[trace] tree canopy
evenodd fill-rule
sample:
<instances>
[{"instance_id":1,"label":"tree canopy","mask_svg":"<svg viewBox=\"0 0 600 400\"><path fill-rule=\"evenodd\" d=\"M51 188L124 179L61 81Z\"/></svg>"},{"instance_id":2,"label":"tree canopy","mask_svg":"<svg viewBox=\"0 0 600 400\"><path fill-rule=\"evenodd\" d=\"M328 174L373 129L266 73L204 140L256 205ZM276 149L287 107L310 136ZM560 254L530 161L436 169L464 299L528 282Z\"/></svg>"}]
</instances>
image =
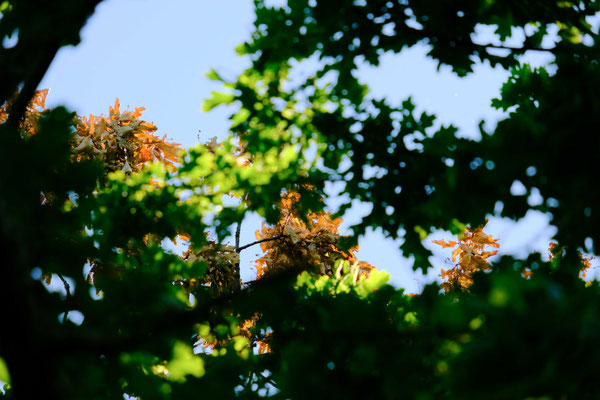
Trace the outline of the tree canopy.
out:
<instances>
[{"instance_id":1,"label":"tree canopy","mask_svg":"<svg viewBox=\"0 0 600 400\"><path fill-rule=\"evenodd\" d=\"M224 86L203 104L205 110L232 104L230 138L185 149L155 134L160 129L143 119L143 107L122 110L118 98L105 115L80 116L63 107L45 108L47 92L38 86L59 48L79 42L79 32L100 1L66 0L56 4L29 0L0 1L0 37L19 34L15 46L0 46L0 166L0 239L3 255L0 284L0 381L5 382L1 397L18 399L195 398L403 398L520 399L597 398L599 389L594 380L599 334L600 285L584 279L591 254L599 238L594 228L600 191L595 185L599 97L594 84L600 77L597 26L591 25L600 8L596 1L569 2L472 0L441 2L340 0L336 5L316 0L289 0L280 6L254 0L256 19L251 39L236 49L252 66L230 81L213 69L206 75ZM439 126L434 115L419 113L410 97L399 104L371 96L355 72L362 62L377 66L382 54L426 43L431 58L466 77L478 61L507 68L511 75L491 105L510 112L492 131L480 124L481 140L460 138L454 126ZM452 249L453 268L442 272L443 285L429 284L418 294L409 294L386 283L390 275L356 258L356 239L369 228L380 228L388 238L402 238L401 250L414 258L414 268L426 271L431 266L423 243L435 228L448 229L458 237L436 242ZM558 230L548 256L532 254L522 261L505 256L491 263L498 241L484 232L489 216L520 217L532 209L547 213ZM332 214L324 211L325 183L340 182L347 198L374 205L348 238L337 231L350 202ZM240 282L239 253L260 244L256 281ZM253 243L240 243L239 230L245 214L256 211L266 221ZM553 54L552 64L535 69L522 62L521 55L533 51ZM489 44L476 35L477 26L494 26L497 39ZM519 46L506 44L517 30L526 37ZM524 196L510 192L515 181L525 188ZM303 68L313 71L299 80L295 71ZM528 195L535 192L544 200L532 203ZM180 253L165 244L170 240Z\"/></svg>"}]
</instances>

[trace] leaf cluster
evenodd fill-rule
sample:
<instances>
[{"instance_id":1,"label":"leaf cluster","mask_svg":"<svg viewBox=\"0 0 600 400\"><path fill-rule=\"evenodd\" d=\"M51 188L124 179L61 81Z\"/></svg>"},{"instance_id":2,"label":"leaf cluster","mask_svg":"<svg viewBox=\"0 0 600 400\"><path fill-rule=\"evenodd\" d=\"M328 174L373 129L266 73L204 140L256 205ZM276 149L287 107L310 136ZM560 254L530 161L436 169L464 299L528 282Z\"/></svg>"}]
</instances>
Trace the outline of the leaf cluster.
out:
<instances>
[{"instance_id":1,"label":"leaf cluster","mask_svg":"<svg viewBox=\"0 0 600 400\"><path fill-rule=\"evenodd\" d=\"M589 89L598 77L598 46L588 18L599 11L596 2L560 2L528 1L526 6L515 2L480 1L438 2L434 7L409 1L342 1L334 14L324 1L288 1L285 6L272 6L257 0L255 30L251 39L239 51L252 59L254 65L233 81L223 82L227 96L215 97L206 104L235 104L238 110L232 117L232 131L243 132L251 154L291 142L308 154L308 149L317 150L315 165L305 156L314 178L318 171L323 179L344 184L343 194L372 206L372 212L353 228L355 235L363 234L367 228L381 228L386 237L403 237L401 248L405 255L414 257L414 268L428 269L427 257L431 255L421 244L421 236L437 228L456 230L454 220L479 226L490 213L519 219L531 208L551 214L559 229L557 239L574 251L588 236L596 241L593 198L598 197L584 171L593 171L595 111L598 104L597 94ZM475 62L488 62L511 70L511 76L492 105L512 112L489 133L480 125L482 138L478 141L464 139L454 126L439 126L434 115L415 112L416 106L409 97L399 105L368 95L368 88L357 79L357 68L364 62L377 65L382 55L418 44L427 44L431 58L449 66L460 76L470 73ZM543 68L535 69L519 63L519 57L529 51L553 54L552 75ZM482 43L477 33L478 27L493 27L497 36L492 43ZM518 31L526 32L521 46L506 45L509 36ZM514 183L525 185L525 195L514 196L510 189ZM530 194L539 194L543 201L529 204ZM297 80L298 71L310 71ZM210 77L223 80L214 70ZM556 37L548 32L557 28Z\"/></svg>"},{"instance_id":2,"label":"leaf cluster","mask_svg":"<svg viewBox=\"0 0 600 400\"><path fill-rule=\"evenodd\" d=\"M598 243L596 171L598 96L592 88L599 78L598 41L586 19L598 11L598 2L497 1L477 0L424 4L413 1L340 1L334 14L324 1L289 0L279 8L255 0L256 21L253 39L239 48L254 64L233 81L227 83L213 70L208 76L223 81L224 93L215 93L204 108L234 103L231 128L236 140L208 143L178 153L178 146L153 135L157 128L141 119L141 110L121 111L117 102L107 116L81 118L63 108L43 109L46 92L35 90L59 47L78 42L80 29L98 1L47 3L13 0L0 2L0 35L3 39L18 29L19 41L13 48L0 47L0 168L0 242L3 258L0 283L0 380L6 383L2 397L19 399L194 398L328 398L435 399L596 398L599 283L580 280L581 269L590 263L577 252L587 237ZM376 65L384 52L398 52L419 42L430 46L430 56L464 76L477 60L511 69L511 76L492 105L510 113L479 141L460 139L454 126L438 127L433 115L419 112L410 98L399 105L371 97L354 72L362 61ZM434 228L449 228L461 238L439 243L455 249L458 265L445 273L446 285L429 284L416 296L386 284L389 275L357 260L348 239L338 233L339 215L322 212L325 182L342 182L349 199L373 204L372 212L353 229L357 236L369 227L380 228L390 238L403 237L402 248L424 271L430 266L422 242ZM504 257L491 266L485 247L498 244L477 226L496 208L496 214L518 219L530 208L551 214L558 231L550 262L531 254L525 261ZM239 252L257 243L264 247L257 280L242 286L239 277ZM254 244L226 244L225 237L236 236L245 213L256 211L266 220ZM555 56L551 70L520 65L519 56L527 51L547 51ZM500 44L477 42L476 26L494 24ZM512 31L532 26L520 48L505 45ZM314 60L318 66L304 79L292 80L294 71ZM166 248L166 239L187 242L183 257ZM557 38L542 46L551 25L559 29ZM510 189L517 180L527 195L514 195ZM543 202L533 203L529 195L539 192Z\"/></svg>"}]
</instances>

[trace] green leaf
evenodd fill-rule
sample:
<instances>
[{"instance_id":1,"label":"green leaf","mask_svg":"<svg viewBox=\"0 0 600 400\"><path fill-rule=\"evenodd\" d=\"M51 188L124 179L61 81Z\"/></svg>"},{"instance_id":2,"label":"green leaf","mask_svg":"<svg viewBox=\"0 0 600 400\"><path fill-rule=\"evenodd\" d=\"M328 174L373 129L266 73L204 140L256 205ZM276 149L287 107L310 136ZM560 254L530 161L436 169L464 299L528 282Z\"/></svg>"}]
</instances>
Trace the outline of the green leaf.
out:
<instances>
[{"instance_id":1,"label":"green leaf","mask_svg":"<svg viewBox=\"0 0 600 400\"><path fill-rule=\"evenodd\" d=\"M0 4L0 13L4 13L12 7L9 1L7 0L6 0L1 3Z\"/></svg>"},{"instance_id":2,"label":"green leaf","mask_svg":"<svg viewBox=\"0 0 600 400\"><path fill-rule=\"evenodd\" d=\"M233 115L231 119L232 123L231 127L234 128L238 126L240 124L246 121L251 114L250 111L244 108L241 108L237 113Z\"/></svg>"},{"instance_id":3,"label":"green leaf","mask_svg":"<svg viewBox=\"0 0 600 400\"><path fill-rule=\"evenodd\" d=\"M457 219L453 218L451 222L450 229L451 232L456 235L461 234L465 231L466 227L466 225L462 223Z\"/></svg>"},{"instance_id":4,"label":"green leaf","mask_svg":"<svg viewBox=\"0 0 600 400\"><path fill-rule=\"evenodd\" d=\"M428 235L427 231L420 226L418 225L417 224L414 228L415 232L420 236L418 237L422 240L424 240L426 239Z\"/></svg>"},{"instance_id":5,"label":"green leaf","mask_svg":"<svg viewBox=\"0 0 600 400\"><path fill-rule=\"evenodd\" d=\"M213 69L211 68L206 74L205 76L209 79L213 81L218 81L222 82L224 81L222 77Z\"/></svg>"},{"instance_id":6,"label":"green leaf","mask_svg":"<svg viewBox=\"0 0 600 400\"><path fill-rule=\"evenodd\" d=\"M0 381L1 381L5 383L10 384L11 381L9 371L7 366L3 358L0 357Z\"/></svg>"},{"instance_id":7,"label":"green leaf","mask_svg":"<svg viewBox=\"0 0 600 400\"><path fill-rule=\"evenodd\" d=\"M407 312L404 316L404 321L408 326L413 327L418 326L419 324L419 320L417 317L417 316L416 312Z\"/></svg>"},{"instance_id":8,"label":"green leaf","mask_svg":"<svg viewBox=\"0 0 600 400\"><path fill-rule=\"evenodd\" d=\"M373 292L379 289L388 283L389 279L391 275L385 271L377 271L373 270L375 271L371 271L369 278L363 281L362 286L369 292Z\"/></svg>"},{"instance_id":9,"label":"green leaf","mask_svg":"<svg viewBox=\"0 0 600 400\"><path fill-rule=\"evenodd\" d=\"M173 357L166 367L169 372L169 380L179 382L185 382L185 376L190 375L198 378L204 375L205 372L203 359L193 353L191 346L179 341L177 341L174 346L173 351Z\"/></svg>"},{"instance_id":10,"label":"green leaf","mask_svg":"<svg viewBox=\"0 0 600 400\"><path fill-rule=\"evenodd\" d=\"M211 92L212 97L208 99L203 103L202 110L207 112L220 105L232 103L236 97L232 94L230 94L219 92Z\"/></svg>"}]
</instances>

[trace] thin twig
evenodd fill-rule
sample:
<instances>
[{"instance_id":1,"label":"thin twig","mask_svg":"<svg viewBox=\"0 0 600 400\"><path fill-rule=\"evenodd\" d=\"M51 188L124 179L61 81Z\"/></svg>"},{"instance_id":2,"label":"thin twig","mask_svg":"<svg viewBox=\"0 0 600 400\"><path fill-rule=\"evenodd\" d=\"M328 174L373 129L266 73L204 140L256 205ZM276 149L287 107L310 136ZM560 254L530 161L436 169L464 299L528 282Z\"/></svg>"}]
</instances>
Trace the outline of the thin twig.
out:
<instances>
[{"instance_id":1,"label":"thin twig","mask_svg":"<svg viewBox=\"0 0 600 400\"><path fill-rule=\"evenodd\" d=\"M236 253L240 253L241 249L240 248L240 241L241 227L241 223L240 221L237 225L235 235L235 249Z\"/></svg>"},{"instance_id":2,"label":"thin twig","mask_svg":"<svg viewBox=\"0 0 600 400\"><path fill-rule=\"evenodd\" d=\"M235 235L235 251L238 255L238 261L239 262L235 263L234 271L236 286L236 290L242 289L241 288L241 274L239 258L240 248L240 239L241 227L242 221L241 221L237 223L237 225Z\"/></svg>"},{"instance_id":3,"label":"thin twig","mask_svg":"<svg viewBox=\"0 0 600 400\"><path fill-rule=\"evenodd\" d=\"M502 45L486 44L478 44L474 43L475 46L481 47L502 50L507 50L518 53L523 53L527 51L532 51L547 52L554 53L557 49L556 47L550 48L543 48L526 45L524 45L521 47L514 47Z\"/></svg>"},{"instance_id":4,"label":"thin twig","mask_svg":"<svg viewBox=\"0 0 600 400\"><path fill-rule=\"evenodd\" d=\"M67 318L70 310L69 308L69 304L71 300L70 286L69 284L64 278L61 274L57 274L59 278L62 282L65 288L66 292L66 300L68 305L63 319L63 323Z\"/></svg>"},{"instance_id":5,"label":"thin twig","mask_svg":"<svg viewBox=\"0 0 600 400\"><path fill-rule=\"evenodd\" d=\"M238 252L239 252L254 245L269 241L277 240L288 236L283 234L282 234L274 237L263 239L247 244L238 248Z\"/></svg>"},{"instance_id":6,"label":"thin twig","mask_svg":"<svg viewBox=\"0 0 600 400\"><path fill-rule=\"evenodd\" d=\"M276 382L274 380L267 376L264 376L262 373L258 372L260 373L255 373L256 376L259 377L262 381L271 385L275 388L277 388L278 387Z\"/></svg>"}]
</instances>

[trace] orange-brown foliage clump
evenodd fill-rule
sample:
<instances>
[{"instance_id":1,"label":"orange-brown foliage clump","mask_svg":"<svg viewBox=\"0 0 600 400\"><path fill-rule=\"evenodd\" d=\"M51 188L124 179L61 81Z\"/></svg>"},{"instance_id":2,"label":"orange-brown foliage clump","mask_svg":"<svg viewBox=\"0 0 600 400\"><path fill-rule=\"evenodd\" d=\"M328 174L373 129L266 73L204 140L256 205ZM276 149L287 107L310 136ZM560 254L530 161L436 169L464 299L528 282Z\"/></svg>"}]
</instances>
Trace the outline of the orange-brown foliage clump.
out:
<instances>
[{"instance_id":1,"label":"orange-brown foliage clump","mask_svg":"<svg viewBox=\"0 0 600 400\"><path fill-rule=\"evenodd\" d=\"M118 98L114 107L109 107L109 117L89 115L91 116L76 119L76 131L73 137L73 143L74 153L77 159L97 159L103 162L107 171L139 172L147 162L158 161L173 169L175 169L175 163L179 162L178 154L180 150L179 144L166 142L166 135L161 139L153 134L157 129L155 125L144 121L140 119L144 107L139 107L132 111L121 112Z\"/></svg>"},{"instance_id":2,"label":"orange-brown foliage clump","mask_svg":"<svg viewBox=\"0 0 600 400\"><path fill-rule=\"evenodd\" d=\"M152 134L157 130L156 126L140 119L144 107L139 107L132 111L120 111L120 105L118 97L114 107L109 107L109 117L102 116L76 117L73 122L75 130L71 138L72 146L75 160L88 159L95 159L102 163L107 172L119 171L130 172L139 172L147 162L157 161L174 170L179 160L180 145L166 141L166 134L162 139ZM48 110L45 105L48 89L35 92L34 97L28 105L23 120L19 123L23 137L36 134L39 120ZM7 120L12 102L10 101L0 107L0 124Z\"/></svg>"},{"instance_id":3,"label":"orange-brown foliage clump","mask_svg":"<svg viewBox=\"0 0 600 400\"><path fill-rule=\"evenodd\" d=\"M204 276L200 279L192 279L182 283L190 291L199 284L203 284L208 285L214 289L214 294L221 294L231 292L240 288L241 285L239 273L239 255L235 250L235 246L224 245L208 239L202 246L198 247L191 244L183 255L183 259L190 262L203 262L207 265L207 270ZM184 240L190 238L186 235L182 235Z\"/></svg>"},{"instance_id":4,"label":"orange-brown foliage clump","mask_svg":"<svg viewBox=\"0 0 600 400\"><path fill-rule=\"evenodd\" d=\"M324 275L333 275L336 261L342 259L359 266L358 274L368 277L374 267L357 259L354 253L358 250L358 246L350 249L346 252L339 248L338 243L342 237L338 231L342 218L332 219L330 213L309 213L307 221L303 221L299 216L295 205L301 197L296 193L288 193L283 195L280 204L280 219L272 228L263 223L262 229L256 232L257 241L264 241L260 244L264 255L256 261L257 280L283 271L290 270L300 271L305 270ZM261 338L251 337L250 330L259 319L257 315L254 319L245 322L247 335L257 347L259 354L270 352L269 342L271 337L270 332Z\"/></svg>"},{"instance_id":5,"label":"orange-brown foliage clump","mask_svg":"<svg viewBox=\"0 0 600 400\"><path fill-rule=\"evenodd\" d=\"M442 268L440 276L445 280L440 286L447 292L451 291L456 285L466 292L473 282L472 275L477 271L483 271L490 270L491 266L487 260L491 256L496 254L498 250L492 251L486 251L484 247L489 246L499 248L498 239L493 238L482 231L487 223L486 219L486 224L473 230L467 227L464 233L459 237L459 241L454 241L434 240L433 242L444 247L456 247L452 254L452 259L455 263L458 256L459 261L454 267L447 271ZM587 272L591 266L591 261L594 257L585 257L579 252L580 259L582 264L581 273L581 277L585 278ZM549 243L549 260L552 261L562 254L562 250L557 243ZM533 275L533 271L525 267L522 271L523 278L529 279Z\"/></svg>"},{"instance_id":6,"label":"orange-brown foliage clump","mask_svg":"<svg viewBox=\"0 0 600 400\"><path fill-rule=\"evenodd\" d=\"M345 251L341 250L338 246L339 241L342 237L338 231L342 218L332 219L330 213L309 213L305 223L299 216L295 206L300 197L298 193L287 193L282 197L280 205L281 216L279 221L272 228L263 223L263 228L255 233L258 241L265 240L260 244L264 255L256 261L257 279L285 270L311 270L312 272L329 275L333 275L336 261L341 259L358 263L361 272L367 275L374 267L367 263L358 261L354 254L358 250L358 246Z\"/></svg>"},{"instance_id":7,"label":"orange-brown foliage clump","mask_svg":"<svg viewBox=\"0 0 600 400\"><path fill-rule=\"evenodd\" d=\"M39 119L46 113L47 109L45 106L46 98L48 93L48 89L36 91L33 98L27 106L23 120L19 124L23 135L28 136L34 135L37 132ZM4 123L8 120L9 112L15 97L7 102L0 107L0 123Z\"/></svg>"},{"instance_id":8,"label":"orange-brown foliage clump","mask_svg":"<svg viewBox=\"0 0 600 400\"><path fill-rule=\"evenodd\" d=\"M452 261L455 263L458 257L458 262L454 267L447 271L441 269L441 276L444 281L441 286L446 292L450 291L458 284L461 289L467 291L473 282L472 276L475 272L483 270L489 270L491 267L487 259L491 256L496 254L498 250L490 251L485 250L487 246L499 248L498 239L493 238L482 231L485 225L472 229L467 227L462 235L459 236L458 242L454 241L434 240L433 242L444 247L456 247L452 254Z\"/></svg>"}]
</instances>

